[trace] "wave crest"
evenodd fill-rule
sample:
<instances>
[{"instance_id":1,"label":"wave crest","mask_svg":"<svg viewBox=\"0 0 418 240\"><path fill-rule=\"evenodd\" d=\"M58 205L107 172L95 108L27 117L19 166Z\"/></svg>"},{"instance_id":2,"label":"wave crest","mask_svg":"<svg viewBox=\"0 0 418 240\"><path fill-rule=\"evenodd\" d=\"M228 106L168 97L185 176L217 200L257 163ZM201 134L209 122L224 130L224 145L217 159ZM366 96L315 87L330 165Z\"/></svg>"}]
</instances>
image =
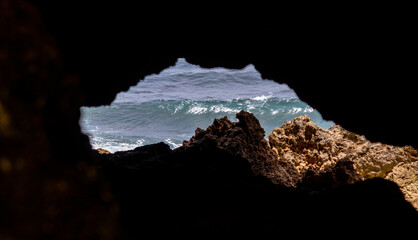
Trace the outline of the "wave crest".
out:
<instances>
[{"instance_id":1,"label":"wave crest","mask_svg":"<svg viewBox=\"0 0 418 240\"><path fill-rule=\"evenodd\" d=\"M100 147L112 151L126 150L140 146L158 142L165 142L173 148L180 146L184 140L188 140L193 135L196 128L206 128L212 123L214 118L220 118L227 116L230 120L235 121L235 114L242 110L250 112L256 116L267 134L284 123L301 115L306 115L311 118L314 123L323 128L328 128L335 123L324 121L318 111L298 99L280 99L266 95L253 98L236 99L229 101L213 100L156 100L144 102L120 103L114 103L110 106L82 108L82 117L80 121L84 133L89 135L94 148Z\"/></svg>"}]
</instances>

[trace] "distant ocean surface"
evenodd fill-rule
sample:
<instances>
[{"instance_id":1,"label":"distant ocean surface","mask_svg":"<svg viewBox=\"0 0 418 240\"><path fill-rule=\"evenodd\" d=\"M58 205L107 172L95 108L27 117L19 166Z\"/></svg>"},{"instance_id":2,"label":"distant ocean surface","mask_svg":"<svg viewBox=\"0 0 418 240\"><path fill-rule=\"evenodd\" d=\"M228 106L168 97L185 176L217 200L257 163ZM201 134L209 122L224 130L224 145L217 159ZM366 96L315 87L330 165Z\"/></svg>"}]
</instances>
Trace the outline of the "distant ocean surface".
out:
<instances>
[{"instance_id":1,"label":"distant ocean surface","mask_svg":"<svg viewBox=\"0 0 418 240\"><path fill-rule=\"evenodd\" d=\"M178 59L176 65L166 69L160 73L148 76L126 92L119 93L116 98L109 106L91 107L82 107L80 123L83 132L88 135L93 148L103 148L111 152L127 150L140 146L160 142L165 142L173 148L181 146L183 140L189 140L194 134L195 128L205 129L213 123L214 118L220 118L226 116L232 121L237 121L235 114L241 110L251 112L258 118L267 135L276 127L280 126L287 121L301 115L306 115L312 119L314 123L323 128L328 128L335 124L331 121L325 121L318 111L299 100L295 92L285 84L281 84L268 80L262 80L260 73L255 70L254 66L250 65L240 70L231 70L223 68L204 69L188 63L183 59Z\"/></svg>"}]
</instances>

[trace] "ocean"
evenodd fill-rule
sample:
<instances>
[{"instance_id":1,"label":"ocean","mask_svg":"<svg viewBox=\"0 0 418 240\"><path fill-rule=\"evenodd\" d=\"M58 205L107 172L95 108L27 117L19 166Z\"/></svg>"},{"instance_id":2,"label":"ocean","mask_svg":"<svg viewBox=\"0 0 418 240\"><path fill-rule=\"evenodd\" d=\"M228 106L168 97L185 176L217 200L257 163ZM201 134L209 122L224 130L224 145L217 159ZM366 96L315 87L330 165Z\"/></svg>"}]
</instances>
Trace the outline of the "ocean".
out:
<instances>
[{"instance_id":1,"label":"ocean","mask_svg":"<svg viewBox=\"0 0 418 240\"><path fill-rule=\"evenodd\" d=\"M184 140L189 140L194 134L195 128L205 129L213 123L214 118L220 118L226 116L232 121L237 121L235 114L242 110L253 113L259 120L267 135L276 127L280 126L287 121L301 115L308 115L316 125L327 129L332 126L335 122L324 120L319 112L300 100L294 91L285 84L279 84L270 80L263 80L252 64L240 70L220 68L205 69L188 63L183 59L178 59L175 66L168 68L157 74L149 75L125 92L119 93L110 105L95 107L81 107L80 125L83 133L89 136L93 148L102 148L111 152L127 150L152 143L165 142L172 148L180 147Z\"/></svg>"}]
</instances>

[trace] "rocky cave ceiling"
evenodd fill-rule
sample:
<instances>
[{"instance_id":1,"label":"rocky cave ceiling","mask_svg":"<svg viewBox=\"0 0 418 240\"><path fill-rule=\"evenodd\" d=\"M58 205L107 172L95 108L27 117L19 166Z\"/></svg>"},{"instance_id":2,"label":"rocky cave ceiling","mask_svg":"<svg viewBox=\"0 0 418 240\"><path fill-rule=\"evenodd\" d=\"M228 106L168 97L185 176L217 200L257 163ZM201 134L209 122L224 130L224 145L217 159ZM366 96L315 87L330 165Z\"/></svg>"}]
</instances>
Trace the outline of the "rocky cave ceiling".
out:
<instances>
[{"instance_id":1,"label":"rocky cave ceiling","mask_svg":"<svg viewBox=\"0 0 418 240\"><path fill-rule=\"evenodd\" d=\"M414 116L416 108L416 62L415 14L412 7L398 7L390 5L301 5L291 8L283 6L255 6L251 3L232 6L219 5L205 6L147 6L130 1L128 5L121 2L49 1L1 0L0 5L0 194L2 215L0 229L0 238L41 239L45 236L56 239L114 239L118 234L120 204L97 166L91 159L91 148L85 135L81 134L79 125L80 107L109 104L118 92L126 90L149 74L157 73L174 64L179 57L203 67L241 68L252 63L264 78L287 84L296 91L300 99L319 111L325 119L332 120L351 132L365 135L368 140L397 145L411 145L417 149L418 127ZM393 212L381 212L379 206L390 206L384 201L375 207L376 199L391 201L396 185L382 180L374 180L346 188L343 195L322 196L345 214L358 211L357 206L367 211L368 206L374 206L375 220L386 214L395 216L404 203L402 194L396 193L401 205L392 202ZM137 178L149 177L156 181L154 186L167 186L157 176L170 177L156 165L146 169ZM187 194L188 186L195 187L195 182L184 176L180 185ZM328 207L329 216L338 217L340 212ZM274 188L278 201L287 193ZM338 207L336 199L351 203ZM193 153L189 160L198 159L202 154ZM128 184L121 184L127 192L131 192ZM288 210L289 216L295 216L292 211ZM313 215L308 219L317 221ZM161 219L154 219L159 225Z\"/></svg>"},{"instance_id":2,"label":"rocky cave ceiling","mask_svg":"<svg viewBox=\"0 0 418 240\"><path fill-rule=\"evenodd\" d=\"M368 139L397 145L417 145L417 126L411 123L411 114L415 108L416 98L413 80L416 76L411 58L416 50L413 46L414 40L412 33L412 16L404 8L401 13L397 8L382 5L338 6L334 9L320 5L301 6L290 8L283 6L268 7L242 6L209 6L187 9L177 6L169 9L147 7L137 4L126 5L102 4L45 4L40 1L39 6L48 31L53 34L62 53L66 71L79 76L83 105L98 105L110 103L117 92L124 90L149 74L158 72L174 64L177 58L184 57L191 63L206 67L220 66L230 68L240 68L252 63L264 78L287 84L296 91L301 99L320 111L326 119L332 120L351 131L366 135Z\"/></svg>"}]
</instances>

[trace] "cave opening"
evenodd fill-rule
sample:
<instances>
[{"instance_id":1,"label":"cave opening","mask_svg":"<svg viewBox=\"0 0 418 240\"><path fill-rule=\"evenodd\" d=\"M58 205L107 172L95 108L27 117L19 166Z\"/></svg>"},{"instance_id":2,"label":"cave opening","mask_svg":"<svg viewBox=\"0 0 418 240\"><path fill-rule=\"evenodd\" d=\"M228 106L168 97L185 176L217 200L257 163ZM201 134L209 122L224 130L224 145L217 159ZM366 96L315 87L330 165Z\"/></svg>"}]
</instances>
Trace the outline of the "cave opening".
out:
<instances>
[{"instance_id":1,"label":"cave opening","mask_svg":"<svg viewBox=\"0 0 418 240\"><path fill-rule=\"evenodd\" d=\"M242 110L253 113L259 120L267 135L276 127L280 127L284 123L301 115L308 115L316 125L327 129L332 126L335 122L324 120L319 112L300 100L295 92L285 84L280 84L271 80L263 80L260 73L251 64L242 69L210 68L203 68L189 63L183 58L179 58L174 66L167 68L158 74L149 75L125 92L120 92L110 105L95 107L81 107L80 125L83 133L89 136L90 142L94 149L102 148L112 152L129 150L141 146L165 141L172 149L182 145L183 140L189 140L194 134L196 128L206 129L212 123L214 119L226 116L232 121L236 121L235 114Z\"/></svg>"}]
</instances>

